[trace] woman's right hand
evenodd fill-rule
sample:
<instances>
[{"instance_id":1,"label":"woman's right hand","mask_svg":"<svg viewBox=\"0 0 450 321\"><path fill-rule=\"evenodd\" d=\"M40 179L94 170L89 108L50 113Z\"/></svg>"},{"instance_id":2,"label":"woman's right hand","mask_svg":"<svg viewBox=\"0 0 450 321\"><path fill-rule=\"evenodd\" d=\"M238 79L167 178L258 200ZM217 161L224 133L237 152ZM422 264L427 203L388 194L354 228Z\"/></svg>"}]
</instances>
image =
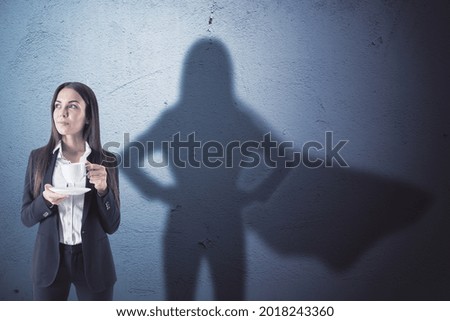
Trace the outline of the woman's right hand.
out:
<instances>
[{"instance_id":1,"label":"woman's right hand","mask_svg":"<svg viewBox=\"0 0 450 321\"><path fill-rule=\"evenodd\" d=\"M59 205L62 201L68 197L69 196L57 193L56 193L50 190L50 188L53 186L50 184L45 184L44 188L45 188L43 195L44 199L46 200L53 205Z\"/></svg>"}]
</instances>

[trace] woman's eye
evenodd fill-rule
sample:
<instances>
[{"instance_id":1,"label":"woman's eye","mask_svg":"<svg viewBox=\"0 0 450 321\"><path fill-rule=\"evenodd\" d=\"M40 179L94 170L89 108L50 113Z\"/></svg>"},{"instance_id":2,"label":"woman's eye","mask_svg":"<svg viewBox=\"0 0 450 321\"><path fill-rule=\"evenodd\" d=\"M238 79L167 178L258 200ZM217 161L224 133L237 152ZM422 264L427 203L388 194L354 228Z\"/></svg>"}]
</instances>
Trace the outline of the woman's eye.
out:
<instances>
[{"instance_id":1,"label":"woman's eye","mask_svg":"<svg viewBox=\"0 0 450 321\"><path fill-rule=\"evenodd\" d=\"M62 106L60 104L55 104L55 109L58 109Z\"/></svg>"},{"instance_id":2,"label":"woman's eye","mask_svg":"<svg viewBox=\"0 0 450 321\"><path fill-rule=\"evenodd\" d=\"M70 107L68 108L74 109L78 108L78 106L73 104L72 104L68 106Z\"/></svg>"}]
</instances>

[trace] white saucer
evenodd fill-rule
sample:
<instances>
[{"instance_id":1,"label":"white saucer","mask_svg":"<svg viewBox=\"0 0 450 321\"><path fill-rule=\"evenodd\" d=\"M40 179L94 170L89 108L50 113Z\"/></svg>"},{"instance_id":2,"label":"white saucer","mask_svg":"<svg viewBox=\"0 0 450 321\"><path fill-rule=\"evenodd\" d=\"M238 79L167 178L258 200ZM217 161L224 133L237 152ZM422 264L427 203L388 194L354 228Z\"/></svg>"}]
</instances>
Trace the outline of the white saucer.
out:
<instances>
[{"instance_id":1,"label":"white saucer","mask_svg":"<svg viewBox=\"0 0 450 321\"><path fill-rule=\"evenodd\" d=\"M82 187L77 187L59 188L51 187L50 190L56 193L57 193L65 195L80 195L84 194L89 191L90 191L90 188Z\"/></svg>"}]
</instances>

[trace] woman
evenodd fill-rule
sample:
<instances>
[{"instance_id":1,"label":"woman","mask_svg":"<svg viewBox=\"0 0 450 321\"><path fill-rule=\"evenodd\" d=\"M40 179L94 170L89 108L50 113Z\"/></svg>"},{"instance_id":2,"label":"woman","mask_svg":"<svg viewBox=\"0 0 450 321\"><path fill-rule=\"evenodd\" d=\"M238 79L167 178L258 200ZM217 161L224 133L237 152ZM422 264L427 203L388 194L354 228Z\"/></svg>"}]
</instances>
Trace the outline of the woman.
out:
<instances>
[{"instance_id":1,"label":"woman","mask_svg":"<svg viewBox=\"0 0 450 321\"><path fill-rule=\"evenodd\" d=\"M62 83L56 90L51 103L52 121L52 130L48 144L31 152L26 173L21 215L22 223L28 227L39 224L32 262L33 299L38 300L67 300L71 284L75 285L78 300L112 300L116 276L114 264L107 234L112 234L117 230L120 222L120 209L117 162L114 155L103 150L100 139L98 104L94 93L88 86L77 82ZM62 169L67 163L85 163L87 175L81 175L81 187L85 185L86 194L73 195L65 180ZM64 188L55 190L55 186Z\"/></svg>"}]
</instances>

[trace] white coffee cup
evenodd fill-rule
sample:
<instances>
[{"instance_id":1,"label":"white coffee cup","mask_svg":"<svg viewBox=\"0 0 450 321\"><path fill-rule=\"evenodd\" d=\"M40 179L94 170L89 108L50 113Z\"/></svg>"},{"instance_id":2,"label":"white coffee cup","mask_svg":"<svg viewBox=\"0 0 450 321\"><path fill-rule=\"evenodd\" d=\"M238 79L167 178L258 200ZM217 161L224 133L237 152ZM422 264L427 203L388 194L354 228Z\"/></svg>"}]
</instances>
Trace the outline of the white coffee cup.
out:
<instances>
[{"instance_id":1,"label":"white coffee cup","mask_svg":"<svg viewBox=\"0 0 450 321\"><path fill-rule=\"evenodd\" d=\"M62 174L68 185L73 187L77 183L83 179L86 175L86 168L85 163L71 163L69 164L64 164L61 166Z\"/></svg>"}]
</instances>

